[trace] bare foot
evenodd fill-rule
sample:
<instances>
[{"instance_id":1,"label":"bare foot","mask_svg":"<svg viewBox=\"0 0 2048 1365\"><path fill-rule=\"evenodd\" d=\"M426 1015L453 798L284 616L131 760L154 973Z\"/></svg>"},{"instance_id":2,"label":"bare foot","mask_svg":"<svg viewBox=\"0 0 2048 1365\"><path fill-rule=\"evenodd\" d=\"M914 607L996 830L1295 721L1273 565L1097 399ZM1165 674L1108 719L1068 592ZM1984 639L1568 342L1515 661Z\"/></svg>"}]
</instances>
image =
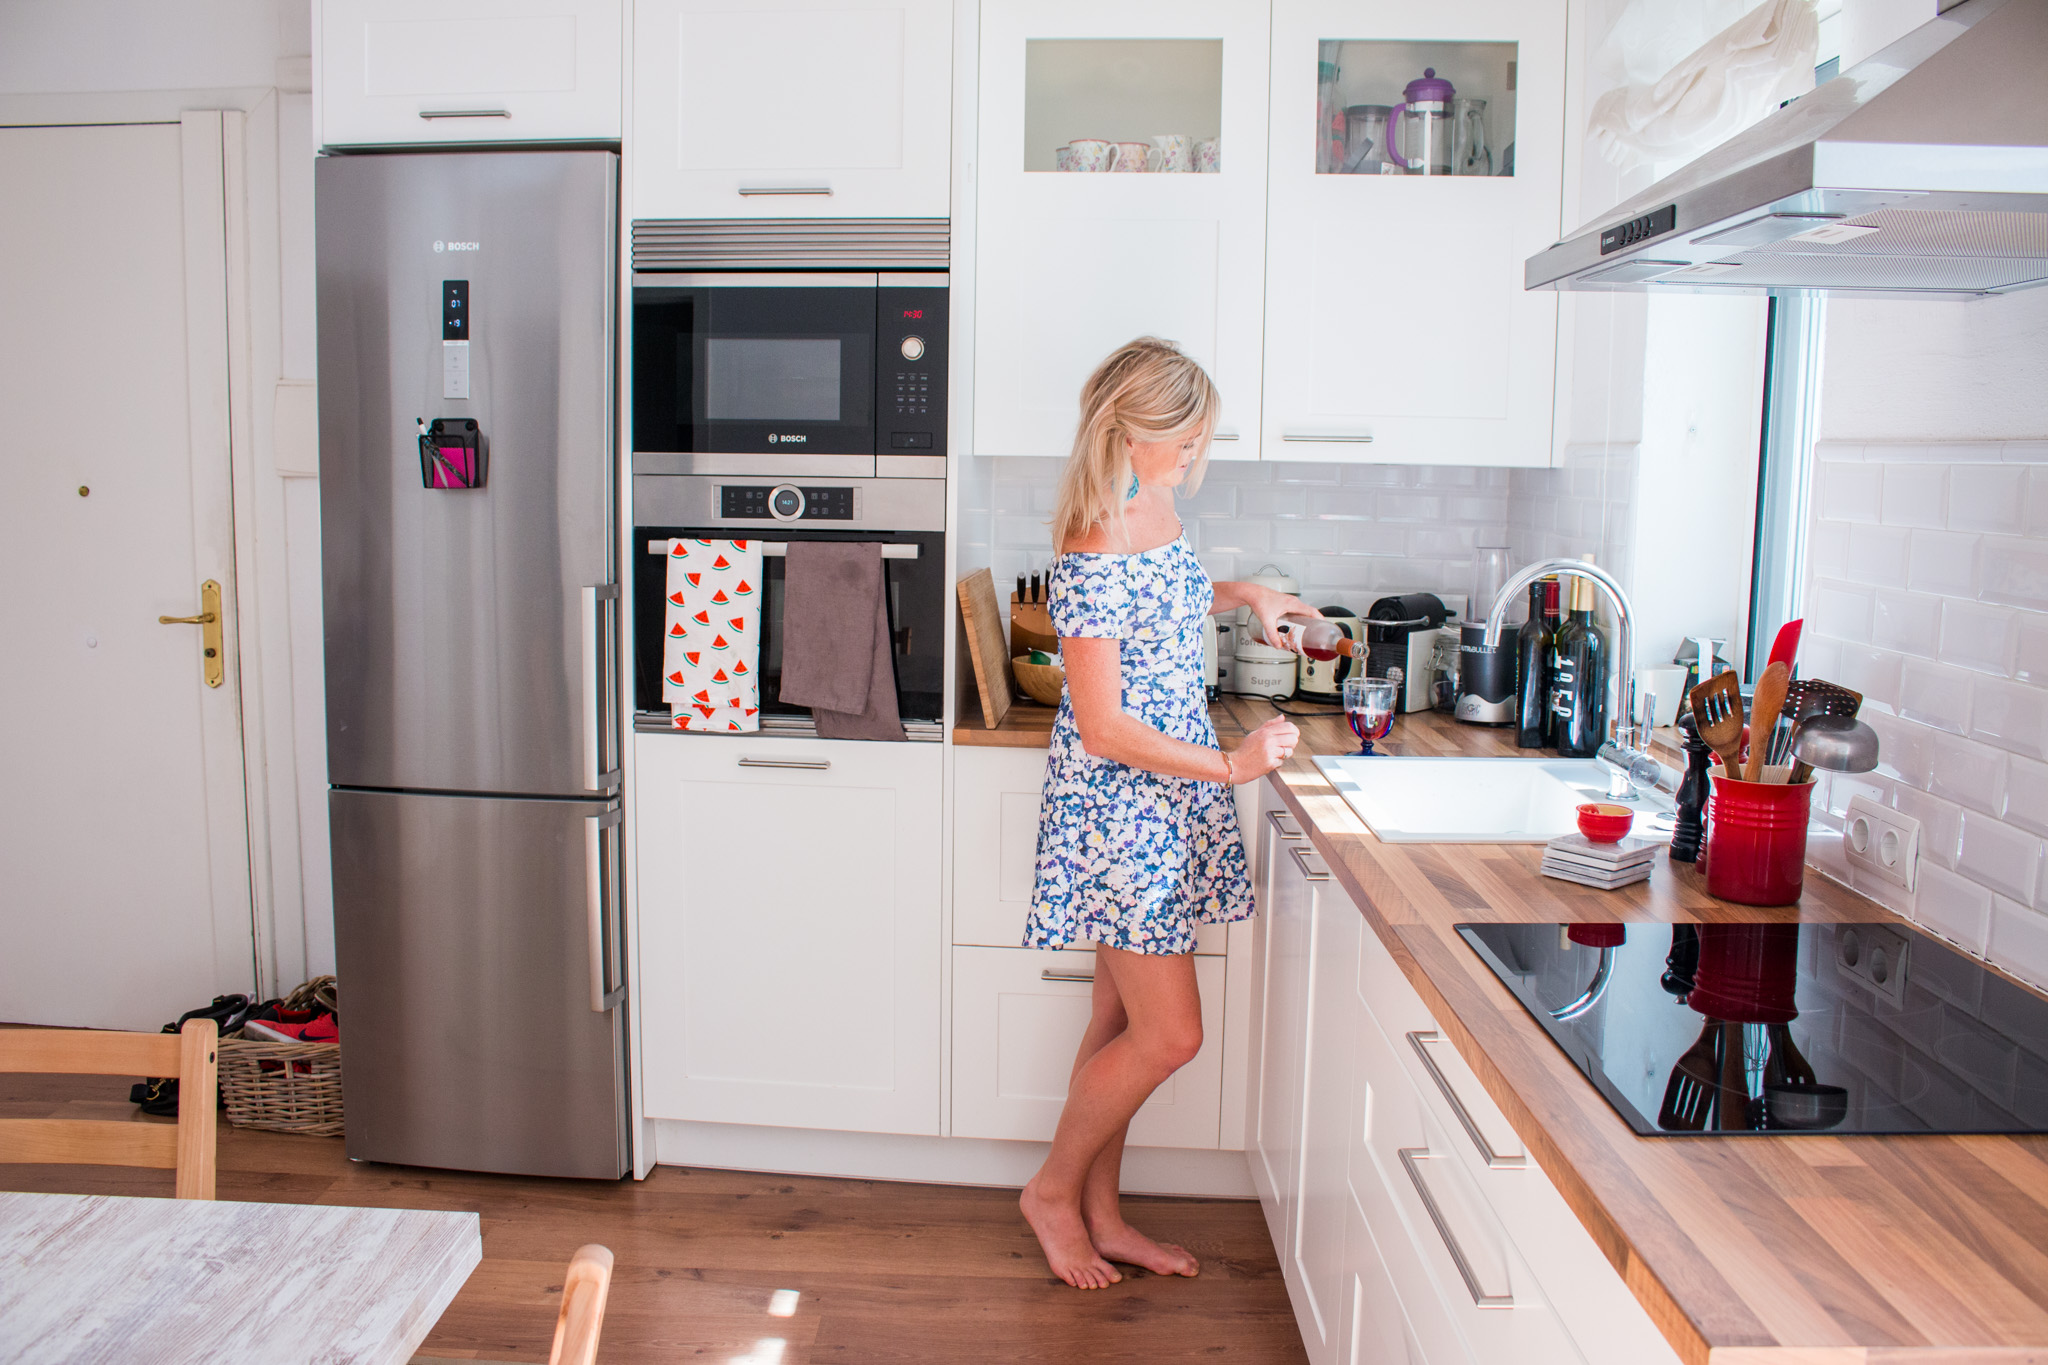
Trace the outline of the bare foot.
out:
<instances>
[{"instance_id":1,"label":"bare foot","mask_svg":"<svg viewBox=\"0 0 2048 1365\"><path fill-rule=\"evenodd\" d=\"M1020 1208L1038 1239L1051 1269L1061 1280L1076 1288L1097 1289L1119 1282L1123 1276L1097 1254L1077 1207L1060 1205L1044 1199L1037 1193L1035 1177L1024 1189L1019 1200Z\"/></svg>"},{"instance_id":2,"label":"bare foot","mask_svg":"<svg viewBox=\"0 0 2048 1365\"><path fill-rule=\"evenodd\" d=\"M1096 1252L1105 1259L1140 1266L1156 1274L1193 1277L1199 1274L1199 1261L1179 1245L1158 1243L1120 1220L1113 1224L1099 1224L1090 1227L1091 1242Z\"/></svg>"}]
</instances>

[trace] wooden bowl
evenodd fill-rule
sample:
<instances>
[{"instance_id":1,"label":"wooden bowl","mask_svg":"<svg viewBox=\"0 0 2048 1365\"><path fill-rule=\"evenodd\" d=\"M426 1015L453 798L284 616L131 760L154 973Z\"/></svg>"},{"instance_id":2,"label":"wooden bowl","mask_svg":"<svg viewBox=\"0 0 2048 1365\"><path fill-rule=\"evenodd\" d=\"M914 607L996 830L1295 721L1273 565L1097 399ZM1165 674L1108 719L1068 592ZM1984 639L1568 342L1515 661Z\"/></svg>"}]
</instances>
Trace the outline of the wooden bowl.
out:
<instances>
[{"instance_id":1,"label":"wooden bowl","mask_svg":"<svg viewBox=\"0 0 2048 1365\"><path fill-rule=\"evenodd\" d=\"M1011 625L1011 648L1014 654L1028 654L1032 649L1055 655L1059 650L1059 641L1057 636L1050 633L1044 633L1031 629L1029 625L1012 618Z\"/></svg>"},{"instance_id":2,"label":"wooden bowl","mask_svg":"<svg viewBox=\"0 0 2048 1365\"><path fill-rule=\"evenodd\" d=\"M1064 679L1064 670L1062 665L1041 665L1031 663L1027 654L1012 659L1013 674L1023 691L1035 701L1048 706L1058 706L1061 701Z\"/></svg>"}]
</instances>

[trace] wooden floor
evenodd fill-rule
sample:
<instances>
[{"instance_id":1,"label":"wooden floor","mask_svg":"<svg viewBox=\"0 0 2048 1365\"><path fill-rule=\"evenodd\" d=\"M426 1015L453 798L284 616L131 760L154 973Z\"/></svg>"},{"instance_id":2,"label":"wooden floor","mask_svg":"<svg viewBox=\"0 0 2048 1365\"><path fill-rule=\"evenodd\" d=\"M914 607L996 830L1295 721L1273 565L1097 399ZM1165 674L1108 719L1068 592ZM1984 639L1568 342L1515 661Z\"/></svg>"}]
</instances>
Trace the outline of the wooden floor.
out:
<instances>
[{"instance_id":1,"label":"wooden floor","mask_svg":"<svg viewBox=\"0 0 2048 1365\"><path fill-rule=\"evenodd\" d=\"M564 1269L575 1246L595 1240L618 1257L599 1357L605 1365L697 1360L792 1365L816 1362L1052 1363L1227 1359L1235 1365L1305 1360L1267 1230L1256 1202L1146 1198L1127 1201L1134 1224L1195 1251L1205 1268L1196 1280L1151 1276L1129 1267L1124 1282L1102 1292L1076 1292L1051 1278L1009 1191L661 1167L647 1182L601 1183L469 1175L348 1162L339 1139L299 1138L223 1127L218 1151L220 1199L477 1211L482 1221L484 1260L421 1348L423 1355L543 1362L548 1354ZM0 1074L0 1117L137 1118L121 1080ZM170 1172L0 1165L0 1189L169 1196ZM770 1295L779 1288L801 1294L793 1317L769 1317Z\"/></svg>"}]
</instances>

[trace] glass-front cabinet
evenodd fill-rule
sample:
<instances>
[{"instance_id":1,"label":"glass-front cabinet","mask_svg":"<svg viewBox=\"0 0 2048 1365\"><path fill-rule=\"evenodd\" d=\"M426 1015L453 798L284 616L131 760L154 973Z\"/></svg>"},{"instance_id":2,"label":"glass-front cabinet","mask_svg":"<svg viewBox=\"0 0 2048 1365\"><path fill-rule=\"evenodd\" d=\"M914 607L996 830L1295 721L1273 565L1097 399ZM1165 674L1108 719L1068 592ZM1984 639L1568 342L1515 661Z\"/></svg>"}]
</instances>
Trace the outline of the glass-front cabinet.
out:
<instances>
[{"instance_id":1,"label":"glass-front cabinet","mask_svg":"<svg viewBox=\"0 0 2048 1365\"><path fill-rule=\"evenodd\" d=\"M1332 0L1273 0L1263 443L1267 459L1543 466L1550 461L1557 342L1557 295L1523 289L1523 262L1560 235L1566 0L1468 0L1455 6L1361 6Z\"/></svg>"},{"instance_id":2,"label":"glass-front cabinet","mask_svg":"<svg viewBox=\"0 0 2048 1365\"><path fill-rule=\"evenodd\" d=\"M1225 398L1215 458L1258 458L1266 206L1268 5L1258 0L1193 0L1173 6L1046 0L990 0L982 6L977 184L974 450L988 454L1066 455L1071 444L1080 385L1102 356L1138 335L1173 339L1211 370Z\"/></svg>"}]
</instances>

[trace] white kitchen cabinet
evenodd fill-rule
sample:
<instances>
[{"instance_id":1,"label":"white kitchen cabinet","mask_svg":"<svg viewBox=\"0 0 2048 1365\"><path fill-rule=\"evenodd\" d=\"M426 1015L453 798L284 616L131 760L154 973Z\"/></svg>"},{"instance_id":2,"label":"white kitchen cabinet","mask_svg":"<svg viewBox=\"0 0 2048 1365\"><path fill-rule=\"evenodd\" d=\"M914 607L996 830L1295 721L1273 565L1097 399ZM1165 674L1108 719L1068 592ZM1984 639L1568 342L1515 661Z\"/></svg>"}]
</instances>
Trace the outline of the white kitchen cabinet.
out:
<instances>
[{"instance_id":1,"label":"white kitchen cabinet","mask_svg":"<svg viewBox=\"0 0 2048 1365\"><path fill-rule=\"evenodd\" d=\"M622 127L624 0L314 0L316 139L324 146L620 140Z\"/></svg>"},{"instance_id":2,"label":"white kitchen cabinet","mask_svg":"<svg viewBox=\"0 0 2048 1365\"><path fill-rule=\"evenodd\" d=\"M1040 799L1047 758L1044 749L971 746L957 746L954 751L953 943L1014 949L1022 944L1033 884ZM1198 928L1196 955L1222 955L1226 950L1228 925L1214 924Z\"/></svg>"},{"instance_id":3,"label":"white kitchen cabinet","mask_svg":"<svg viewBox=\"0 0 2048 1365\"><path fill-rule=\"evenodd\" d=\"M1263 436L1267 459L1541 466L1551 460L1557 341L1557 295L1523 288L1524 260L1560 236L1566 45L1566 0L1474 0L1454 6L1360 6L1337 0L1273 0ZM1512 143L1513 175L1331 173L1317 170L1318 62L1338 66L1335 106L1399 104L1406 83L1432 67L1464 92L1485 98L1494 170Z\"/></svg>"},{"instance_id":4,"label":"white kitchen cabinet","mask_svg":"<svg viewBox=\"0 0 2048 1365\"><path fill-rule=\"evenodd\" d=\"M1089 1018L1095 955L1091 952L966 947L954 949L952 1132L953 1136L1050 1141L1065 1099L1075 1055ZM1133 1117L1128 1138L1131 1145L1214 1149L1218 1144L1225 1001L1223 960L1198 956L1194 964L1202 1003L1203 1043L1197 1055L1158 1088Z\"/></svg>"},{"instance_id":5,"label":"white kitchen cabinet","mask_svg":"<svg viewBox=\"0 0 2048 1365\"><path fill-rule=\"evenodd\" d=\"M640 1052L646 1113L655 1118L918 1134L939 1132L941 1027L941 746L696 735L639 735L632 841L638 876Z\"/></svg>"},{"instance_id":6,"label":"white kitchen cabinet","mask_svg":"<svg viewBox=\"0 0 2048 1365\"><path fill-rule=\"evenodd\" d=\"M638 0L635 7L633 119L628 144L635 218L948 218L953 9L949 0L791 0L771 6L734 4L731 0Z\"/></svg>"},{"instance_id":7,"label":"white kitchen cabinet","mask_svg":"<svg viewBox=\"0 0 2048 1365\"><path fill-rule=\"evenodd\" d=\"M1270 809L1261 820L1260 838L1265 852L1261 913L1264 931L1261 1004L1261 1061L1251 1139L1253 1178L1265 1204L1269 1229L1286 1269L1296 1237L1301 1174L1300 1169L1314 898L1307 871L1316 864L1307 842L1285 837L1290 822Z\"/></svg>"},{"instance_id":8,"label":"white kitchen cabinet","mask_svg":"<svg viewBox=\"0 0 2048 1365\"><path fill-rule=\"evenodd\" d=\"M1339 1327L1339 1348L1334 1359L1344 1365L1424 1365L1428 1360L1404 1311L1385 1258L1357 1201L1347 1193L1342 1204L1345 1221L1345 1257L1343 1265L1343 1291L1346 1295Z\"/></svg>"},{"instance_id":9,"label":"white kitchen cabinet","mask_svg":"<svg viewBox=\"0 0 2048 1365\"><path fill-rule=\"evenodd\" d=\"M1171 7L1116 0L989 0L982 5L978 148L975 160L978 254L974 448L977 453L1065 456L1070 448L1080 385L1105 354L1146 333L1174 340L1209 369L1223 395L1216 459L1258 457L1266 166L1268 7L1264 0L1191 0ZM1218 140L1217 173L1062 173L1055 170L1057 149L1077 138L1144 143L1156 135Z\"/></svg>"}]
</instances>

